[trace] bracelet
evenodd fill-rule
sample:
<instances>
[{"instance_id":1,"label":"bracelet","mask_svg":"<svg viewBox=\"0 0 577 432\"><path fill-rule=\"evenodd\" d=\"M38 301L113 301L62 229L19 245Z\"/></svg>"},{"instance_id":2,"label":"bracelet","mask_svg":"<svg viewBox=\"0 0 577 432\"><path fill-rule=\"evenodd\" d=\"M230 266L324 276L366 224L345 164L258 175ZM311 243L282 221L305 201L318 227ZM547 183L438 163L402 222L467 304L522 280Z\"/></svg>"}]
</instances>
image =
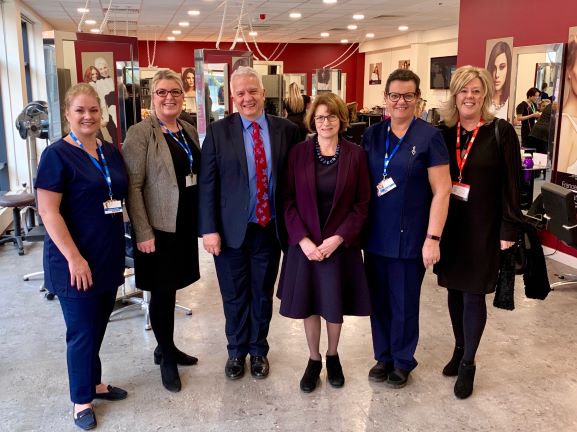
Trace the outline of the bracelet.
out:
<instances>
[{"instance_id":1,"label":"bracelet","mask_svg":"<svg viewBox=\"0 0 577 432\"><path fill-rule=\"evenodd\" d=\"M429 239L439 241L441 240L441 237L439 236L434 235L427 233L426 238Z\"/></svg>"}]
</instances>

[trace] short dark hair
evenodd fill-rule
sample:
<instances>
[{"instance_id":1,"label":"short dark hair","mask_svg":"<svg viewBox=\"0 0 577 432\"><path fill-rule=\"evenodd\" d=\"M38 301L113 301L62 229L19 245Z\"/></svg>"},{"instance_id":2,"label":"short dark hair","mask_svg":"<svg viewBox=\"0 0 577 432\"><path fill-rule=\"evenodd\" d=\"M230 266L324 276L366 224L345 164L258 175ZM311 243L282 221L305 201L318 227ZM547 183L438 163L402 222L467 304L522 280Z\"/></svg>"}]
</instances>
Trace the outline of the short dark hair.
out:
<instances>
[{"instance_id":1,"label":"short dark hair","mask_svg":"<svg viewBox=\"0 0 577 432\"><path fill-rule=\"evenodd\" d=\"M420 95L420 80L419 76L412 71L408 69L396 69L391 73L387 79L385 87L385 93L389 93L389 87L391 82L396 80L403 81L413 81L416 86L416 91L417 95Z\"/></svg>"},{"instance_id":2,"label":"short dark hair","mask_svg":"<svg viewBox=\"0 0 577 432\"><path fill-rule=\"evenodd\" d=\"M535 96L536 94L540 94L541 93L540 90L534 87L528 90L526 94L527 98Z\"/></svg>"}]
</instances>

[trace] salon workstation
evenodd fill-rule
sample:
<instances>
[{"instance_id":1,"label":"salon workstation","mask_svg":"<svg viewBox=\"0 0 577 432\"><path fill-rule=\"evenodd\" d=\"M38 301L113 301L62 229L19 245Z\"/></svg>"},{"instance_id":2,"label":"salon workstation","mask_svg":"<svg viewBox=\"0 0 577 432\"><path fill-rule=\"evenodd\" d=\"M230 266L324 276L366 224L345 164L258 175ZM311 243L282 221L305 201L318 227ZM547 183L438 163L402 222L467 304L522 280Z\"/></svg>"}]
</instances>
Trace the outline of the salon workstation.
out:
<instances>
[{"instance_id":1,"label":"salon workstation","mask_svg":"<svg viewBox=\"0 0 577 432\"><path fill-rule=\"evenodd\" d=\"M13 0L0 2L0 298L0 431L90 430L194 431L424 431L576 430L577 258L577 9L571 0L555 0L547 4L548 19L556 23L528 33L521 15L542 16L542 4L520 1L383 2L379 0L310 0L294 3L271 1L117 2Z\"/></svg>"}]
</instances>

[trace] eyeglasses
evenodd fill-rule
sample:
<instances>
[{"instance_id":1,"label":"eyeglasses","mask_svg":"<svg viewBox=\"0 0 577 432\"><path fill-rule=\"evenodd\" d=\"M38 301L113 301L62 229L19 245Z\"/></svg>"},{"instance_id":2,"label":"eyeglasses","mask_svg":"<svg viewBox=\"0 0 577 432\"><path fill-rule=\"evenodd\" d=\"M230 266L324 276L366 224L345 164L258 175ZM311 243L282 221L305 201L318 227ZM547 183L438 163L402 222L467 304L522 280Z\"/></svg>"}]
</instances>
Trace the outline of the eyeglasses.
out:
<instances>
[{"instance_id":1,"label":"eyeglasses","mask_svg":"<svg viewBox=\"0 0 577 432\"><path fill-rule=\"evenodd\" d=\"M413 92L409 92L404 94L396 93L388 93L387 95L388 99L392 102L398 102L401 98L402 97L405 101L406 102L411 102L417 99L417 93Z\"/></svg>"},{"instance_id":2,"label":"eyeglasses","mask_svg":"<svg viewBox=\"0 0 577 432\"><path fill-rule=\"evenodd\" d=\"M172 97L176 98L182 95L183 93L184 92L180 89L175 89L169 90L163 89L159 89L155 91L156 95L162 98L166 98L169 93L173 96Z\"/></svg>"},{"instance_id":3,"label":"eyeglasses","mask_svg":"<svg viewBox=\"0 0 577 432\"><path fill-rule=\"evenodd\" d=\"M333 114L329 115L327 115L325 116L321 115L317 116L314 117L315 122L321 124L325 122L325 120L327 120L331 123L335 122L338 120L338 116Z\"/></svg>"}]
</instances>

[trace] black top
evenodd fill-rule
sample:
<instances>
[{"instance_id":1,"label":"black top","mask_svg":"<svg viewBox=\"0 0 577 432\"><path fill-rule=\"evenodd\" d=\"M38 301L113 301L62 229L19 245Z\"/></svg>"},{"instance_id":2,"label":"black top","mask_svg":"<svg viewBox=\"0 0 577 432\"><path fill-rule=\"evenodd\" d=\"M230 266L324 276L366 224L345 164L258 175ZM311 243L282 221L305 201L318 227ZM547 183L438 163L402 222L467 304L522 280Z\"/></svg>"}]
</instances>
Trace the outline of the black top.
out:
<instances>
[{"instance_id":1,"label":"black top","mask_svg":"<svg viewBox=\"0 0 577 432\"><path fill-rule=\"evenodd\" d=\"M521 125L521 130L522 144L525 145L527 138L536 122L536 118L531 118L526 120L522 120ZM532 104L530 104L526 101L522 101L516 108L516 114L522 116L527 116L532 114L536 112L536 107Z\"/></svg>"},{"instance_id":2,"label":"black top","mask_svg":"<svg viewBox=\"0 0 577 432\"><path fill-rule=\"evenodd\" d=\"M326 221L332 208L334 193L336 186L338 167L338 158L336 162L329 165L325 165L315 158L315 173L317 189L317 204L321 229L325 226Z\"/></svg>"}]
</instances>

